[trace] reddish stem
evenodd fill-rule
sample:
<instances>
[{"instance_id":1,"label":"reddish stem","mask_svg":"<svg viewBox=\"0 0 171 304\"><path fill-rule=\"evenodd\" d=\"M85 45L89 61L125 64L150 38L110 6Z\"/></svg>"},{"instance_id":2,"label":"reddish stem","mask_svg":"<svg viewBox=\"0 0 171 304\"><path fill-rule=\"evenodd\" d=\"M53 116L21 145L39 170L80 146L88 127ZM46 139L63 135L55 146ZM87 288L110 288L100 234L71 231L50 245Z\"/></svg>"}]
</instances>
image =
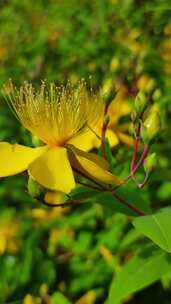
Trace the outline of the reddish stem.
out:
<instances>
[{"instance_id":1,"label":"reddish stem","mask_svg":"<svg viewBox=\"0 0 171 304\"><path fill-rule=\"evenodd\" d=\"M105 138L107 129L109 122L110 121L106 118L110 118L107 116L108 110L110 103L108 103L106 102L104 110L103 123L102 127L101 140L101 144L102 154L105 160L106 159L107 159L106 153Z\"/></svg>"},{"instance_id":2,"label":"reddish stem","mask_svg":"<svg viewBox=\"0 0 171 304\"><path fill-rule=\"evenodd\" d=\"M138 155L139 144L140 138L141 125L139 122L138 125L135 136L134 146L134 150L133 157L131 163L131 173L133 172L135 165Z\"/></svg>"},{"instance_id":3,"label":"reddish stem","mask_svg":"<svg viewBox=\"0 0 171 304\"><path fill-rule=\"evenodd\" d=\"M127 207L134 212L140 216L144 216L145 214L143 211L130 204L124 200L124 199L114 192L111 192L116 199L125 206Z\"/></svg>"},{"instance_id":4,"label":"reddish stem","mask_svg":"<svg viewBox=\"0 0 171 304\"><path fill-rule=\"evenodd\" d=\"M141 189L146 185L149 180L150 176L150 175L148 172L145 176L144 181L143 182L138 184L138 187Z\"/></svg>"},{"instance_id":5,"label":"reddish stem","mask_svg":"<svg viewBox=\"0 0 171 304\"><path fill-rule=\"evenodd\" d=\"M144 149L139 161L138 162L134 167L133 171L131 173L131 177L133 177L137 170L143 165L144 161L147 156L149 152L149 147L150 146L146 145L145 144Z\"/></svg>"}]
</instances>

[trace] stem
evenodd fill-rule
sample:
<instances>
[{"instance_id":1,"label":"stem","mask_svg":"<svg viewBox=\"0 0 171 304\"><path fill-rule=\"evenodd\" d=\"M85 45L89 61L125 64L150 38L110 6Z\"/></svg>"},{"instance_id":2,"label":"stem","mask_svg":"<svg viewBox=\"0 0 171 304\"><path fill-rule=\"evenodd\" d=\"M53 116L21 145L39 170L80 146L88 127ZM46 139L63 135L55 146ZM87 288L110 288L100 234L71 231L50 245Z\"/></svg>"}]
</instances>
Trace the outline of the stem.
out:
<instances>
[{"instance_id":1,"label":"stem","mask_svg":"<svg viewBox=\"0 0 171 304\"><path fill-rule=\"evenodd\" d=\"M135 139L134 146L134 150L133 157L131 163L131 173L132 173L135 167L135 163L137 159L138 155L139 142L140 138L139 136Z\"/></svg>"},{"instance_id":2,"label":"stem","mask_svg":"<svg viewBox=\"0 0 171 304\"><path fill-rule=\"evenodd\" d=\"M99 191L100 190L101 192L101 188L100 188L96 186L92 185L82 182L79 181L79 184L84 186L85 187L91 188L91 189Z\"/></svg>"},{"instance_id":3,"label":"stem","mask_svg":"<svg viewBox=\"0 0 171 304\"><path fill-rule=\"evenodd\" d=\"M119 197L121 196L117 194L115 190L114 192L113 189L108 189L109 192L122 204L134 212L140 216L144 216L145 214L144 212L131 204L126 201L121 197Z\"/></svg>"},{"instance_id":4,"label":"stem","mask_svg":"<svg viewBox=\"0 0 171 304\"><path fill-rule=\"evenodd\" d=\"M135 136L134 147L134 151L131 163L131 174L129 175L133 176L135 172L134 172L136 165L136 161L138 157L138 152L140 140L141 126L141 120L143 116L144 112L144 109L140 114L138 118L138 125L136 128L136 124L137 123L133 122L135 129Z\"/></svg>"},{"instance_id":5,"label":"stem","mask_svg":"<svg viewBox=\"0 0 171 304\"><path fill-rule=\"evenodd\" d=\"M131 174L134 169L136 160L137 160L138 154L139 143L140 139L141 125L140 120L138 121L138 125L137 128L135 122L133 122L135 129L135 136L134 147L134 151L131 163ZM141 112L140 117L139 119L141 118L143 114Z\"/></svg>"},{"instance_id":6,"label":"stem","mask_svg":"<svg viewBox=\"0 0 171 304\"><path fill-rule=\"evenodd\" d=\"M90 187L98 191L102 192L102 191L106 192L110 192L119 202L134 212L140 216L144 216L145 215L143 211L140 210L126 201L122 198L111 188L103 185L93 180L94 179L90 177L85 175L81 172L79 170L75 169L75 172L80 175L89 180L97 185L98 186L88 185L83 183L84 186ZM42 200L42 203L47 206L50 207L66 207L74 205L79 205L83 202L79 200L72 200L69 195L68 197L71 199L68 202L59 204L49 204Z\"/></svg>"},{"instance_id":7,"label":"stem","mask_svg":"<svg viewBox=\"0 0 171 304\"><path fill-rule=\"evenodd\" d=\"M109 188L102 185L101 184L101 189L98 187L92 188L96 189L96 190L101 192L102 190L106 192L110 192L118 201L131 210L140 216L144 216L145 214L144 212L127 202L117 194L114 190ZM87 185L85 186L91 187L91 185Z\"/></svg>"},{"instance_id":8,"label":"stem","mask_svg":"<svg viewBox=\"0 0 171 304\"><path fill-rule=\"evenodd\" d=\"M111 192L116 199L122 204L127 207L134 212L140 216L144 216L145 214L144 212L132 205L127 202L121 197L116 193L112 191Z\"/></svg>"},{"instance_id":9,"label":"stem","mask_svg":"<svg viewBox=\"0 0 171 304\"><path fill-rule=\"evenodd\" d=\"M150 173L146 173L145 177L143 182L138 184L138 187L141 189L146 185L150 178L152 171Z\"/></svg>"},{"instance_id":10,"label":"stem","mask_svg":"<svg viewBox=\"0 0 171 304\"><path fill-rule=\"evenodd\" d=\"M145 144L144 149L139 161L138 162L131 173L125 178L122 184L116 187L116 189L124 184L129 180L132 178L134 178L134 176L138 169L140 169L141 165L142 166L145 159L148 154L149 150L149 146L147 144L146 146Z\"/></svg>"},{"instance_id":11,"label":"stem","mask_svg":"<svg viewBox=\"0 0 171 304\"><path fill-rule=\"evenodd\" d=\"M107 116L108 110L110 103L108 102L106 102L104 110L103 123L102 127L101 142L102 155L104 159L107 159L106 151L105 140L106 133L109 122L109 117Z\"/></svg>"},{"instance_id":12,"label":"stem","mask_svg":"<svg viewBox=\"0 0 171 304\"><path fill-rule=\"evenodd\" d=\"M74 168L74 171L79 175L89 180L95 184L98 188L100 190L104 190L103 186L99 183L89 176L86 175L80 171L78 169Z\"/></svg>"},{"instance_id":13,"label":"stem","mask_svg":"<svg viewBox=\"0 0 171 304\"><path fill-rule=\"evenodd\" d=\"M111 194L121 203L140 216L146 215L144 213L144 212L133 206L127 202L117 194L116 194L114 190L109 187L103 185L99 183L94 181L94 180L89 177L86 176L81 172L77 170L75 170L78 174L83 176L84 177L85 177L91 181L92 181L99 187L96 187L96 190L101 192L101 191L113 193Z\"/></svg>"},{"instance_id":14,"label":"stem","mask_svg":"<svg viewBox=\"0 0 171 304\"><path fill-rule=\"evenodd\" d=\"M147 145L145 145L144 148L143 152L140 159L137 164L134 168L135 169L131 172L131 176L135 176L134 175L138 169L142 166L144 161L148 154L149 150L149 146Z\"/></svg>"}]
</instances>

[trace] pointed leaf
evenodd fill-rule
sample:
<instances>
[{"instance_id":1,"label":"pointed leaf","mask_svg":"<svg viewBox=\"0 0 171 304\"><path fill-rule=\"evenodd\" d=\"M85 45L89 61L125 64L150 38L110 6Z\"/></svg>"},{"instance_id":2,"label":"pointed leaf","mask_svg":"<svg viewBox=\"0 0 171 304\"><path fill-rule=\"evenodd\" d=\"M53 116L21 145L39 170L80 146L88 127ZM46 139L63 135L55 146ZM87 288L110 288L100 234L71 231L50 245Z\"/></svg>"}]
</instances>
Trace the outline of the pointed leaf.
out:
<instances>
[{"instance_id":1,"label":"pointed leaf","mask_svg":"<svg viewBox=\"0 0 171 304\"><path fill-rule=\"evenodd\" d=\"M155 214L136 218L133 222L134 227L140 232L149 238L160 247L164 250L168 252L171 252L171 208L167 207L162 209L158 212Z\"/></svg>"},{"instance_id":2,"label":"pointed leaf","mask_svg":"<svg viewBox=\"0 0 171 304\"><path fill-rule=\"evenodd\" d=\"M171 271L171 257L166 253L158 249L156 250L154 247L150 246L134 257L124 266L122 270L113 280L110 290L109 294L109 298L106 304L118 304L127 297L131 294L138 291L147 286L153 283L159 279L164 275Z\"/></svg>"}]
</instances>

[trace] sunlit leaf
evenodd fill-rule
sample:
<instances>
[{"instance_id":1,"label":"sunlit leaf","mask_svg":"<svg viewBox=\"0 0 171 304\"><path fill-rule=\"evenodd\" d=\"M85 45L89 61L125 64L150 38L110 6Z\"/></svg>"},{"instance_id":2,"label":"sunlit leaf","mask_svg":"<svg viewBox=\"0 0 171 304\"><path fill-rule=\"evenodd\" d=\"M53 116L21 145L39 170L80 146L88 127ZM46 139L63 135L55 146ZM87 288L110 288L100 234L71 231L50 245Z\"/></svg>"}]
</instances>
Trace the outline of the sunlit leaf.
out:
<instances>
[{"instance_id":1,"label":"sunlit leaf","mask_svg":"<svg viewBox=\"0 0 171 304\"><path fill-rule=\"evenodd\" d=\"M149 238L160 247L164 250L168 252L171 252L171 209L169 206L168 208L164 208L160 210L155 214L150 215L138 218L133 221L133 224L137 230Z\"/></svg>"},{"instance_id":2,"label":"sunlit leaf","mask_svg":"<svg viewBox=\"0 0 171 304\"><path fill-rule=\"evenodd\" d=\"M136 292L160 279L163 275L168 273L171 269L171 259L170 255L169 255L164 252L160 250L156 250L154 247L150 246L136 255L126 264L118 275L114 277L110 288L109 297L107 304L119 304L121 300L124 300L128 296Z\"/></svg>"}]
</instances>

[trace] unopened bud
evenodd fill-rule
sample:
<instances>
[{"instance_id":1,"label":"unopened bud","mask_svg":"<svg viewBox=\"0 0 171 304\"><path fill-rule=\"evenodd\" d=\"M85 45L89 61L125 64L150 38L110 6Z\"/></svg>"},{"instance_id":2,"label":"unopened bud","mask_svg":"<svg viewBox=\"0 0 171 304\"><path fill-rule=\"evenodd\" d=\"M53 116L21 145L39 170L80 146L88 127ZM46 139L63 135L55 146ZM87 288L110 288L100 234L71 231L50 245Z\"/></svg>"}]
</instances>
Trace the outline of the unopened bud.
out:
<instances>
[{"instance_id":1,"label":"unopened bud","mask_svg":"<svg viewBox=\"0 0 171 304\"><path fill-rule=\"evenodd\" d=\"M151 172L157 165L157 158L156 153L152 153L151 155L147 156L147 157L144 162L144 168L147 173Z\"/></svg>"},{"instance_id":2,"label":"unopened bud","mask_svg":"<svg viewBox=\"0 0 171 304\"><path fill-rule=\"evenodd\" d=\"M102 95L104 96L108 96L113 88L114 88L113 79L111 78L109 78L105 80L101 90Z\"/></svg>"},{"instance_id":3,"label":"unopened bud","mask_svg":"<svg viewBox=\"0 0 171 304\"><path fill-rule=\"evenodd\" d=\"M156 89L153 94L153 96L152 96L154 101L156 101L160 99L162 95L160 90L158 89Z\"/></svg>"},{"instance_id":4,"label":"unopened bud","mask_svg":"<svg viewBox=\"0 0 171 304\"><path fill-rule=\"evenodd\" d=\"M152 111L154 112L151 112L144 122L141 129L141 135L144 143L147 144L148 144L154 140L159 132L161 127L160 117L158 112L156 111Z\"/></svg>"},{"instance_id":5,"label":"unopened bud","mask_svg":"<svg viewBox=\"0 0 171 304\"><path fill-rule=\"evenodd\" d=\"M39 197L43 191L43 187L40 185L33 179L29 176L28 182L28 186L27 186L29 194L33 197L36 198L34 197Z\"/></svg>"},{"instance_id":6,"label":"unopened bud","mask_svg":"<svg viewBox=\"0 0 171 304\"><path fill-rule=\"evenodd\" d=\"M44 199L45 202L53 205L54 204L61 204L65 202L67 198L66 194L62 192L58 191L49 191L45 194Z\"/></svg>"},{"instance_id":7,"label":"unopened bud","mask_svg":"<svg viewBox=\"0 0 171 304\"><path fill-rule=\"evenodd\" d=\"M147 104L147 98L144 92L142 91L140 91L137 95L135 99L135 109L138 114L142 113L144 111Z\"/></svg>"}]
</instances>

